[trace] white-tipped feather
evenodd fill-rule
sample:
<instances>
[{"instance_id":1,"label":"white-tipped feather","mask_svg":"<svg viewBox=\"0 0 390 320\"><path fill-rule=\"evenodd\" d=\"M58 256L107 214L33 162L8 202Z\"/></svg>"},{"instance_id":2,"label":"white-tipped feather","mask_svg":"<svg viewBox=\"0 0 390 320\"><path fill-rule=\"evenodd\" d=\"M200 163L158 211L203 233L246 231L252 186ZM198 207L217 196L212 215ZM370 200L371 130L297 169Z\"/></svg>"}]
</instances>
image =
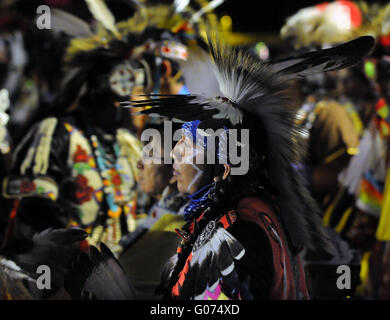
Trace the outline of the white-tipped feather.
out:
<instances>
[{"instance_id":1,"label":"white-tipped feather","mask_svg":"<svg viewBox=\"0 0 390 320\"><path fill-rule=\"evenodd\" d=\"M91 13L96 20L102 24L104 28L112 32L115 36L119 37L119 33L116 27L115 23L115 19L113 15L106 5L104 1L102 0L85 0Z\"/></svg>"},{"instance_id":2,"label":"white-tipped feather","mask_svg":"<svg viewBox=\"0 0 390 320\"><path fill-rule=\"evenodd\" d=\"M174 2L175 12L180 12L182 11L189 5L190 1L191 0L175 0Z\"/></svg>"},{"instance_id":3,"label":"white-tipped feather","mask_svg":"<svg viewBox=\"0 0 390 320\"><path fill-rule=\"evenodd\" d=\"M197 22L201 16L209 11L210 11L221 5L226 0L213 0L208 4L194 14L191 19L190 22L191 23Z\"/></svg>"},{"instance_id":4,"label":"white-tipped feather","mask_svg":"<svg viewBox=\"0 0 390 320\"><path fill-rule=\"evenodd\" d=\"M21 269L14 261L3 258L0 257L0 272L5 272L11 279L15 281L20 280L27 280L27 281L35 283L36 281L26 272Z\"/></svg>"},{"instance_id":5,"label":"white-tipped feather","mask_svg":"<svg viewBox=\"0 0 390 320\"><path fill-rule=\"evenodd\" d=\"M52 30L56 32L64 32L69 35L73 37L87 37L92 35L92 31L87 23L79 18L69 13L54 7L51 11L51 22Z\"/></svg>"},{"instance_id":6,"label":"white-tipped feather","mask_svg":"<svg viewBox=\"0 0 390 320\"><path fill-rule=\"evenodd\" d=\"M268 76L272 79L276 77L271 75L271 71L267 65L253 59L250 55L243 51L232 49L231 50L225 47L221 43L220 48L214 47L215 51L214 59L216 60L214 71L219 84L219 88L223 95L225 97L238 105L244 105L250 102L261 98L262 97L268 97L270 93L267 89L267 85L268 84L259 82L255 75ZM268 87L272 87L271 83ZM239 62L238 66L235 65Z\"/></svg>"},{"instance_id":7,"label":"white-tipped feather","mask_svg":"<svg viewBox=\"0 0 390 320\"><path fill-rule=\"evenodd\" d=\"M213 115L213 118L218 119L229 119L232 124L235 125L240 124L242 121L243 115L242 111L238 108L234 107L231 103L227 102L223 102L222 104L220 100L208 100L209 102L203 108L206 110L212 109L217 110L220 112L218 113Z\"/></svg>"}]
</instances>

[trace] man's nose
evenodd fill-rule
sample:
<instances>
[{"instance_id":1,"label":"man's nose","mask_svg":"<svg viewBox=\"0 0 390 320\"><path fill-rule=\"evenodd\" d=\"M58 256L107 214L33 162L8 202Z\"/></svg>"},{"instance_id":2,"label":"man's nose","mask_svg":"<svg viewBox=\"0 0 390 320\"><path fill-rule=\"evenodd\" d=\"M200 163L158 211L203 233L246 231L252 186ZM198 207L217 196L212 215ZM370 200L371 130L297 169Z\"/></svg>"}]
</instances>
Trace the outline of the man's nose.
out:
<instances>
[{"instance_id":1,"label":"man's nose","mask_svg":"<svg viewBox=\"0 0 390 320\"><path fill-rule=\"evenodd\" d=\"M180 145L178 142L172 150L171 149L170 156L174 161L179 162L181 160Z\"/></svg>"}]
</instances>

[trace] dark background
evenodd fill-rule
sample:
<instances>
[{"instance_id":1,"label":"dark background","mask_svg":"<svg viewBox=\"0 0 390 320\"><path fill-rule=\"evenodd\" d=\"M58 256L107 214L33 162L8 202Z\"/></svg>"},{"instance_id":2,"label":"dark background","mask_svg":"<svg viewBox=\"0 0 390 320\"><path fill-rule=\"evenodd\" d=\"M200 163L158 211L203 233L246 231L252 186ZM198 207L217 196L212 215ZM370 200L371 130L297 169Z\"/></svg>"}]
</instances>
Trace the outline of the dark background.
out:
<instances>
[{"instance_id":1,"label":"dark background","mask_svg":"<svg viewBox=\"0 0 390 320\"><path fill-rule=\"evenodd\" d=\"M219 17L225 14L229 15L233 21L233 31L240 32L267 33L278 33L287 18L302 8L314 5L325 1L307 0L302 0L298 1L290 0L228 0L215 10ZM34 14L38 5L42 4L62 8L86 19L90 18L90 14L87 8L84 0L14 0L18 3L17 8L27 14ZM105 0L110 7L116 7L116 15L127 17L129 12L127 7L130 3L125 0ZM386 4L390 0L378 0L374 1L365 1L368 3L379 3ZM174 0L154 0L158 2L172 3ZM0 0L1 2L6 0Z\"/></svg>"},{"instance_id":2,"label":"dark background","mask_svg":"<svg viewBox=\"0 0 390 320\"><path fill-rule=\"evenodd\" d=\"M220 14L227 14L233 19L233 30L243 32L278 32L285 22L286 18L296 13L299 9L321 3L326 1L302 0L298 1L290 0L227 0L215 11ZM364 1L367 3L378 3L385 4L389 3L389 0L377 0L375 1Z\"/></svg>"}]
</instances>

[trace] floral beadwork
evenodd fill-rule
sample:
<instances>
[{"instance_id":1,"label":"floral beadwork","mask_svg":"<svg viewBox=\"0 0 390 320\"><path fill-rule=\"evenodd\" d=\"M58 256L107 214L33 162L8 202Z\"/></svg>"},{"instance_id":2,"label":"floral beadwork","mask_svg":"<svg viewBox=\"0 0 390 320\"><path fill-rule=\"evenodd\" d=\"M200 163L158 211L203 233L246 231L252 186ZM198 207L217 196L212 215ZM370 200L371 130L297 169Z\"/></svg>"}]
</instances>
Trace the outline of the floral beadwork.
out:
<instances>
[{"instance_id":1,"label":"floral beadwork","mask_svg":"<svg viewBox=\"0 0 390 320\"><path fill-rule=\"evenodd\" d=\"M85 202L90 201L92 198L93 190L94 192L93 188L88 185L88 181L86 177L81 175L78 175L76 179L76 189L75 194L78 201L81 204Z\"/></svg>"},{"instance_id":2,"label":"floral beadwork","mask_svg":"<svg viewBox=\"0 0 390 320\"><path fill-rule=\"evenodd\" d=\"M79 145L77 145L77 147L76 151L73 155L73 160L75 163L84 162L88 162L89 158L89 156L85 150Z\"/></svg>"},{"instance_id":3,"label":"floral beadwork","mask_svg":"<svg viewBox=\"0 0 390 320\"><path fill-rule=\"evenodd\" d=\"M89 141L82 132L69 124L64 125L70 135L70 140L68 162L72 170L72 175L75 186L75 204L77 204L78 216L74 220L73 227L90 228L90 235L91 241L104 241L111 249L116 246L121 237L122 229L119 221L121 215L125 214L129 232L134 229L132 215L135 211L133 197L134 176L132 164L127 156L126 143L133 142L124 132L116 137L116 141L112 143L113 149L113 154L107 154L96 135L91 135ZM107 212L108 218L104 226L93 225L104 201L108 204ZM131 146L135 148L138 146Z\"/></svg>"}]
</instances>

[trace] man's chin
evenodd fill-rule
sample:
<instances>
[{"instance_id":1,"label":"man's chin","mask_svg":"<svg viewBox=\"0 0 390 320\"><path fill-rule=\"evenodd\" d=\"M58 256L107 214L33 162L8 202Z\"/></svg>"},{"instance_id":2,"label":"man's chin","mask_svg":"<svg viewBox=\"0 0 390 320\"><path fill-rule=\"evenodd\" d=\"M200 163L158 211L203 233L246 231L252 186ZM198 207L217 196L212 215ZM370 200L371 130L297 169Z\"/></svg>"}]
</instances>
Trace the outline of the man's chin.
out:
<instances>
[{"instance_id":1,"label":"man's chin","mask_svg":"<svg viewBox=\"0 0 390 320\"><path fill-rule=\"evenodd\" d=\"M140 181L139 186L140 188L143 193L145 193L149 194L150 192L150 188L146 185L141 182Z\"/></svg>"}]
</instances>

